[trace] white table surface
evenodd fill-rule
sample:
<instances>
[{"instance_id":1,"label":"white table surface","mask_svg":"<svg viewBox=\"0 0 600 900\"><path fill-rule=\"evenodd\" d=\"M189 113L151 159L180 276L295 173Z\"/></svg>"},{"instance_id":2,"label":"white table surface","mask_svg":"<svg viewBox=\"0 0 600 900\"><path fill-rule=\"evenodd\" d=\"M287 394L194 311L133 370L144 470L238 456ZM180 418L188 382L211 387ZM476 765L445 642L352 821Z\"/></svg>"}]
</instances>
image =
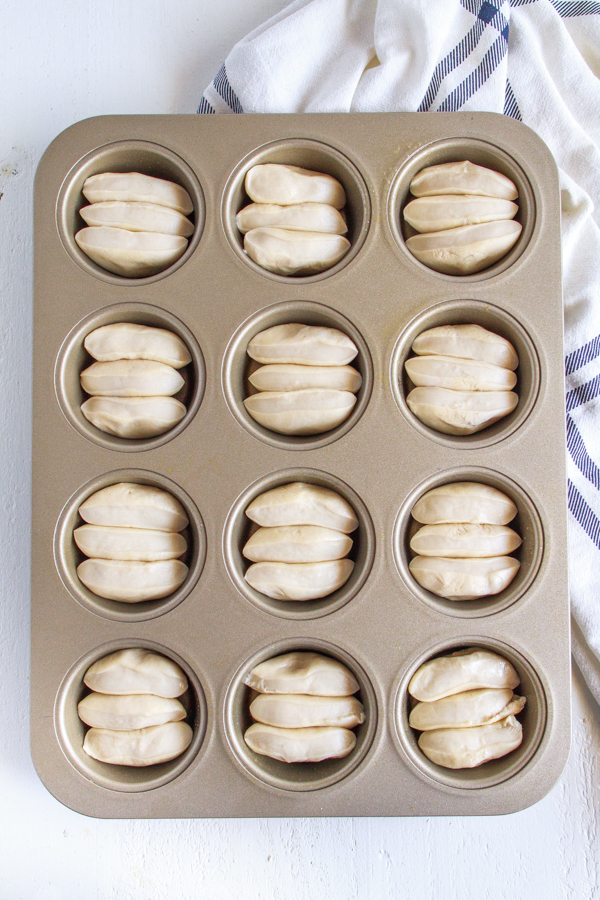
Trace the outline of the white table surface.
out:
<instances>
[{"instance_id":1,"label":"white table surface","mask_svg":"<svg viewBox=\"0 0 600 900\"><path fill-rule=\"evenodd\" d=\"M0 317L0 461L3 491L0 530L0 900L162 900L167 898L213 900L237 897L252 900L428 898L432 900L529 898L586 900L600 896L598 811L600 804L600 712L577 671L574 675L573 748L567 767L557 786L533 808L506 817L394 819L95 820L70 811L48 794L36 775L29 754L28 698L29 644L30 365L32 308L32 183L37 162L50 141L67 126L89 116L117 113L193 113L203 90L236 40L287 4L285 0L105 0L4 0L1 10L0 93Z\"/></svg>"}]
</instances>

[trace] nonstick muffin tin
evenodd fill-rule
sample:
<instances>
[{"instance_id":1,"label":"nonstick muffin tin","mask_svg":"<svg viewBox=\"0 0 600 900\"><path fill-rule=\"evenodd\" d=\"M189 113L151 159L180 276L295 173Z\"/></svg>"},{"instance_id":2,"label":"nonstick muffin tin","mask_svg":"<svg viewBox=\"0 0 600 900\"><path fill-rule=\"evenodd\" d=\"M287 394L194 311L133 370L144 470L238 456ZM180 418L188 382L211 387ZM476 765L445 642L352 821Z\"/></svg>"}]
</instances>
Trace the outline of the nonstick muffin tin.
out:
<instances>
[{"instance_id":1,"label":"nonstick muffin tin","mask_svg":"<svg viewBox=\"0 0 600 900\"><path fill-rule=\"evenodd\" d=\"M101 117L77 124L56 138L39 165L35 193L35 294L32 599L32 752L41 780L58 799L79 812L102 817L179 817L500 814L536 803L555 784L567 759L570 729L570 690L559 195L556 166L546 146L529 129L500 115L424 114ZM418 666L431 656L474 645L498 651L517 667L526 699L523 745L508 756L472 770L444 770L425 759L408 724L407 684ZM100 599L85 589L75 574L81 558L72 537L81 501L99 488L122 480L150 484L170 490L188 510L189 576L170 598L130 605ZM76 705L85 691L81 678L93 661L122 647L150 647L175 660L188 673L194 741L181 758L144 769L110 766L85 756ZM356 565L347 585L323 600L301 603L269 600L246 584L241 549L250 529L243 511L255 495L297 479L334 488L352 504L360 521L351 555ZM443 482L481 480L506 492L519 507L515 525L523 538L518 576L504 592L490 599L452 603L420 589L408 571L412 505L423 492ZM339 659L355 672L366 714L354 751L346 759L290 766L252 753L242 739L250 720L244 676L261 660L295 649L312 649ZM363 381L352 416L330 433L290 438L267 431L250 418L242 404L249 361L244 348L256 332L286 321L340 327L356 342ZM401 214L412 175L427 165L466 158L504 173L517 183L522 236L507 256L486 270L465 278L442 275L422 266L406 249ZM118 320L166 327L184 338L192 355L181 396L188 414L171 432L148 440L123 440L97 431L80 413L79 371L90 361L81 345L86 333ZM475 322L510 339L519 353L519 403L512 415L467 438L438 434L417 420L407 407L403 365L415 335L436 324ZM243 177L251 164L282 161L332 174L345 186L351 250L333 269L310 277L282 277L261 269L244 254L234 215L244 202ZM74 240L84 178L96 172L136 170L179 182L193 198L195 229L185 254L170 269L149 278L128 279L105 272L82 254Z\"/></svg>"}]
</instances>

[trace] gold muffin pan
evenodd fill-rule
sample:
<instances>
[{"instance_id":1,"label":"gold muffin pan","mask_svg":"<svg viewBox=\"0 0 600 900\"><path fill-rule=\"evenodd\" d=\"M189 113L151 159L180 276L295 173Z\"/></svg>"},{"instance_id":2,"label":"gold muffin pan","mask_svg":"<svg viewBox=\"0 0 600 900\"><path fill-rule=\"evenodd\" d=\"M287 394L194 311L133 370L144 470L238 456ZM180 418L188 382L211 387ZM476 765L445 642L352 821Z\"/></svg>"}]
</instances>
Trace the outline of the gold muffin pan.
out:
<instances>
[{"instance_id":1,"label":"gold muffin pan","mask_svg":"<svg viewBox=\"0 0 600 900\"><path fill-rule=\"evenodd\" d=\"M527 128L500 115L428 114L101 117L76 124L53 141L39 166L35 192L35 287L32 600L32 754L42 781L59 800L80 812L99 817L178 817L498 814L519 810L537 801L555 784L567 759L570 736L569 607L567 589L565 459L559 197L556 167L546 146ZM425 759L408 724L407 684L417 667L429 657L471 645L493 648L516 666L526 698L521 748L474 770L446 770ZM80 503L95 490L121 480L156 485L175 495L188 511L188 578L170 598L130 605L96 598L76 578L81 556L72 538ZM149 647L182 665L191 684L186 700L195 737L185 754L169 763L140 769L102 764L82 753L84 727L76 714L84 672L96 659L123 647ZM351 503L360 519L351 554L356 566L348 583L328 597L304 603L270 600L245 583L242 548L251 527L243 510L262 491L298 479L333 488ZM453 603L419 588L408 570L412 507L422 493L441 483L477 480L505 491L517 504L521 569L509 588L490 599ZM356 675L366 713L354 750L346 759L289 765L252 753L242 739L250 720L245 676L257 662L294 649L315 650L343 661ZM363 381L351 417L329 433L305 437L280 436L260 426L246 413L247 342L260 330L286 321L339 327L355 341ZM506 257L474 276L454 277L429 270L409 254L401 214L411 177L424 166L466 158L508 175L518 185L521 237ZM82 340L98 326L123 320L168 328L184 339L192 355L180 396L188 413L172 431L148 440L125 440L102 433L82 417L79 372L90 362ZM518 404L513 413L482 432L464 438L439 434L415 418L407 407L404 363L416 334L435 325L473 321L511 340L519 353ZM263 162L284 162L333 174L345 186L351 250L334 268L310 277L284 277L264 271L244 254L234 215L248 201L242 184L248 167ZM84 178L103 171L138 171L179 182L193 197L195 230L185 253L173 266L150 278L128 279L106 272L86 257L75 243Z\"/></svg>"}]
</instances>

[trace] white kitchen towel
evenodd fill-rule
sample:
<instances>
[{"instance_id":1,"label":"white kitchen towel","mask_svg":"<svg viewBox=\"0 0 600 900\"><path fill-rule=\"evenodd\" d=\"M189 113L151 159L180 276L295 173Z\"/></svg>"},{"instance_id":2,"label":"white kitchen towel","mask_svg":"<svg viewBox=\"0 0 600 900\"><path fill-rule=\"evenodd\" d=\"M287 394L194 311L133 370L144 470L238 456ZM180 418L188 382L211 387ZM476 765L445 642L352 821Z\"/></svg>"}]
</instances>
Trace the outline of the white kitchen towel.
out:
<instances>
[{"instance_id":1,"label":"white kitchen towel","mask_svg":"<svg viewBox=\"0 0 600 900\"><path fill-rule=\"evenodd\" d=\"M235 46L201 100L199 113L263 113L485 110L507 114L526 123L543 138L555 156L561 176L566 368L566 413L568 461L570 584L574 621L572 637L573 655L600 704L600 78L600 2L585 0L297 0Z\"/></svg>"}]
</instances>

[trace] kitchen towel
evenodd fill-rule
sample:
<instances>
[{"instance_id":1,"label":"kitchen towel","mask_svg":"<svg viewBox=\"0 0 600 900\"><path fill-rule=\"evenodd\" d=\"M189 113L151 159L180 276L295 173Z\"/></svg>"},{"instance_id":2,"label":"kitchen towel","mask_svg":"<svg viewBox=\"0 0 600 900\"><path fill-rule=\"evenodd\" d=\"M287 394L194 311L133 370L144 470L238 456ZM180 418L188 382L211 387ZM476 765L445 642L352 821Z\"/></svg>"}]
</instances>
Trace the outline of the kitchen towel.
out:
<instances>
[{"instance_id":1,"label":"kitchen towel","mask_svg":"<svg viewBox=\"0 0 600 900\"><path fill-rule=\"evenodd\" d=\"M414 111L488 111L502 113L524 122L542 137L553 153L560 170L562 221L569 524L569 549L573 655L596 699L600 701L600 2L585 0L297 0L236 44L201 99L198 113L269 113Z\"/></svg>"}]
</instances>

